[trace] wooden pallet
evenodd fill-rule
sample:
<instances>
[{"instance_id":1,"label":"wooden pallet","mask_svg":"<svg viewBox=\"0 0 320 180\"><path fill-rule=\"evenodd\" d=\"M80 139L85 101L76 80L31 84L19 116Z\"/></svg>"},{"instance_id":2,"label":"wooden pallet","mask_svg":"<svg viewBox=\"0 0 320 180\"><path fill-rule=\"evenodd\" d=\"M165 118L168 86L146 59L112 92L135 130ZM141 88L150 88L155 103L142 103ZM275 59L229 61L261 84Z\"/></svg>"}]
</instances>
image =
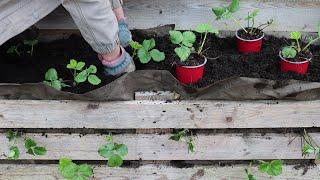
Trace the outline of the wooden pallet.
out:
<instances>
[{"instance_id":1,"label":"wooden pallet","mask_svg":"<svg viewBox=\"0 0 320 180\"><path fill-rule=\"evenodd\" d=\"M108 102L58 101L7 100L0 100L0 122L1 126L0 139L0 154L7 153L9 144L5 136L6 129L18 129L27 131L27 136L36 140L38 144L46 147L48 151L46 156L32 156L21 153L20 160L13 164L0 155L0 179L61 179L55 164L60 157L67 157L84 162L88 161L94 164L95 179L216 179L245 179L244 170L250 160L269 160L278 159L301 162L305 159L314 159L313 155L303 159L301 152L301 128L313 130L310 134L316 142L320 142L320 111L320 101L299 102L279 101L256 101L252 102L214 101L152 101ZM125 161L134 161L141 165L140 167L109 168L105 166L105 160L98 155L97 151L99 147L105 143L104 134L115 132L114 136L115 142L127 144L130 153L125 157ZM296 162L285 165L283 175L272 179L318 179L320 175L320 169L315 166L301 168ZM171 130L181 128L190 128L196 133L195 140L196 153L188 153L186 143L168 140ZM171 161L187 161L195 166L182 168L172 166ZM229 166L221 167L216 161L224 161L241 162ZM255 173L259 179L270 179L265 175L260 173L254 168ZM287 131L282 130L287 127ZM42 162L41 164L32 164Z\"/></svg>"}]
</instances>

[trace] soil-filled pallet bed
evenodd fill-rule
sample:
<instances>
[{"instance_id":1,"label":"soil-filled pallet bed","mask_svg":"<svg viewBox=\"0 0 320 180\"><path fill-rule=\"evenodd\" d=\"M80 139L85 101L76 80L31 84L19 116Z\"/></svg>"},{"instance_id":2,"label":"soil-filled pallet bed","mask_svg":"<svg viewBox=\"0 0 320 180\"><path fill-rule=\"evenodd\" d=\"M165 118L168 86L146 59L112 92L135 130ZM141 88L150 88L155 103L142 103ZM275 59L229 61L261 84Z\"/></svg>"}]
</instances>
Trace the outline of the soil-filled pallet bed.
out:
<instances>
[{"instance_id":1,"label":"soil-filled pallet bed","mask_svg":"<svg viewBox=\"0 0 320 180\"><path fill-rule=\"evenodd\" d=\"M51 179L61 179L57 164L60 157L68 157L79 163L88 163L92 165L94 174L93 179L174 179L246 179L245 171L251 160L263 160L267 161L280 159L284 162L282 175L273 178L258 171L257 163L253 164L252 171L258 179L292 179L303 180L318 179L320 175L320 170L314 163L314 155L303 157L301 147L303 130L308 131L310 136L318 143L320 142L319 121L320 115L318 111L320 105L319 101L300 102L280 101L276 103L272 101L239 102L233 101L133 101L103 102L69 101L4 100L0 100L0 139L1 143L0 154L7 154L10 145L5 134L10 129L22 132L25 136L33 139L40 145L46 147L48 153L43 156L34 156L26 154L23 150L23 143L18 142L17 146L21 151L19 160L7 160L4 155L0 156L0 179L8 180ZM101 145L105 144L105 135L112 133L115 141L126 145L129 149L128 154L124 158L125 162L121 168L113 168L107 167L105 159L99 155L97 151ZM185 142L179 142L168 139L174 131L183 128L189 128L193 133L195 149L194 153L189 152Z\"/></svg>"},{"instance_id":2,"label":"soil-filled pallet bed","mask_svg":"<svg viewBox=\"0 0 320 180\"><path fill-rule=\"evenodd\" d=\"M312 62L306 75L298 75L294 73L283 73L280 69L280 64L279 51L283 45L292 42L285 38L279 38L272 36L266 36L261 52L254 54L240 54L236 48L236 41L234 37L222 38L210 35L204 48L204 55L208 58L208 62L205 67L205 75L201 81L190 86L196 88L202 88L218 81L234 77L245 77L262 78L274 80L284 80L293 79L316 82L320 82L320 59L319 55L320 51L320 46L312 46L311 49L314 55ZM99 61L96 54L84 40L81 36L74 34L67 38L47 43L42 42L35 46L34 53L31 58L30 55L21 53L21 57L6 53L9 47L22 43L21 37L26 38L26 36L20 36L6 43L0 47L0 83L33 83L42 82L46 71L50 68L56 68L60 77L65 80L73 80L71 71L65 67L71 59L84 61L88 65L92 64L98 66L98 71L97 75L102 79L102 83L98 86L94 86L87 83L82 83L75 87L66 87L63 90L75 93L84 93L105 85L117 78L110 76L105 76L103 72L103 67ZM175 45L171 44L168 35L162 35L165 33L146 33L138 30L133 32L134 36L134 40L141 42L145 39L155 38L156 42L156 48L165 52L166 56L165 61L158 63L150 61L148 64L141 64L136 57L135 61L138 70L154 69L159 70L168 70L175 76L175 63L178 59L174 51ZM26 52L26 47L20 45L21 52ZM160 37L155 34L162 34ZM127 51L131 51L129 47Z\"/></svg>"}]
</instances>

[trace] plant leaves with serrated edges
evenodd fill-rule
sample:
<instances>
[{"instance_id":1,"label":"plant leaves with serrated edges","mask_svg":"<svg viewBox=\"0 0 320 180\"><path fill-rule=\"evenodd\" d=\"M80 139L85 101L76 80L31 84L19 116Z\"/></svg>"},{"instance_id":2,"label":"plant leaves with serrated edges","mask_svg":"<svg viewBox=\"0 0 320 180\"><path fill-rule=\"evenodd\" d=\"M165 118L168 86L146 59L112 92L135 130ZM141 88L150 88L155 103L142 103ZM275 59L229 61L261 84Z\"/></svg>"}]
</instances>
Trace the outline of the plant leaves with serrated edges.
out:
<instances>
[{"instance_id":1,"label":"plant leaves with serrated edges","mask_svg":"<svg viewBox=\"0 0 320 180\"><path fill-rule=\"evenodd\" d=\"M232 0L231 4L228 6L228 10L229 12L234 13L239 10L240 6L239 4L239 0Z\"/></svg>"},{"instance_id":2,"label":"plant leaves with serrated edges","mask_svg":"<svg viewBox=\"0 0 320 180\"><path fill-rule=\"evenodd\" d=\"M207 23L203 23L205 24L201 24L196 27L195 31L199 33L207 33L205 32L217 34L219 33L218 29L214 28L211 24Z\"/></svg>"},{"instance_id":3,"label":"plant leaves with serrated edges","mask_svg":"<svg viewBox=\"0 0 320 180\"><path fill-rule=\"evenodd\" d=\"M87 72L85 71L87 70L84 70L82 71L78 74L77 75L74 79L77 83L81 83L86 81L88 76Z\"/></svg>"},{"instance_id":4,"label":"plant leaves with serrated edges","mask_svg":"<svg viewBox=\"0 0 320 180\"><path fill-rule=\"evenodd\" d=\"M7 159L10 159L15 160L19 159L20 155L20 151L17 146L12 146L10 147L9 156L8 154Z\"/></svg>"},{"instance_id":5,"label":"plant leaves with serrated edges","mask_svg":"<svg viewBox=\"0 0 320 180\"><path fill-rule=\"evenodd\" d=\"M155 41L152 37L152 39L146 40L143 41L142 46L144 47L146 51L149 51L155 47Z\"/></svg>"},{"instance_id":6,"label":"plant leaves with serrated edges","mask_svg":"<svg viewBox=\"0 0 320 180\"><path fill-rule=\"evenodd\" d=\"M183 40L183 36L181 32L180 31L176 31L172 30L173 31L169 31L170 39L173 44L180 44Z\"/></svg>"},{"instance_id":7,"label":"plant leaves with serrated edges","mask_svg":"<svg viewBox=\"0 0 320 180\"><path fill-rule=\"evenodd\" d=\"M77 65L77 61L75 59L71 59L68 65L67 66L68 69L76 69Z\"/></svg>"},{"instance_id":8,"label":"plant leaves with serrated edges","mask_svg":"<svg viewBox=\"0 0 320 180\"><path fill-rule=\"evenodd\" d=\"M45 74L45 80L50 81L58 80L58 74L55 68L52 68L48 69L48 70Z\"/></svg>"},{"instance_id":9,"label":"plant leaves with serrated edges","mask_svg":"<svg viewBox=\"0 0 320 180\"><path fill-rule=\"evenodd\" d=\"M100 147L98 151L99 155L103 157L108 159L109 158L113 155L114 155L115 144L113 143L110 143L106 144Z\"/></svg>"},{"instance_id":10,"label":"plant leaves with serrated edges","mask_svg":"<svg viewBox=\"0 0 320 180\"><path fill-rule=\"evenodd\" d=\"M27 138L25 141L25 148L28 149L32 148L37 146L37 143L33 140L31 138Z\"/></svg>"},{"instance_id":11,"label":"plant leaves with serrated edges","mask_svg":"<svg viewBox=\"0 0 320 180\"><path fill-rule=\"evenodd\" d=\"M178 56L182 62L186 61L190 55L191 54L191 50L187 47L183 46L181 47L175 48L174 52L175 50L175 52Z\"/></svg>"},{"instance_id":12,"label":"plant leaves with serrated edges","mask_svg":"<svg viewBox=\"0 0 320 180\"><path fill-rule=\"evenodd\" d=\"M150 51L150 54L152 58L155 62L160 62L164 60L165 60L165 56L164 52L160 52L159 50L155 49L154 49Z\"/></svg>"},{"instance_id":13,"label":"plant leaves with serrated edges","mask_svg":"<svg viewBox=\"0 0 320 180\"><path fill-rule=\"evenodd\" d=\"M42 156L40 155L46 155L47 151L45 147L40 147L38 146L34 148L34 154Z\"/></svg>"},{"instance_id":14,"label":"plant leaves with serrated edges","mask_svg":"<svg viewBox=\"0 0 320 180\"><path fill-rule=\"evenodd\" d=\"M138 57L141 63L144 64L148 63L151 59L152 58L149 52L143 47L144 48L140 48L138 51Z\"/></svg>"},{"instance_id":15,"label":"plant leaves with serrated edges","mask_svg":"<svg viewBox=\"0 0 320 180\"><path fill-rule=\"evenodd\" d=\"M88 69L87 68L87 73L90 74L92 73L93 74L97 73L97 67L94 65L90 65Z\"/></svg>"},{"instance_id":16,"label":"plant leaves with serrated edges","mask_svg":"<svg viewBox=\"0 0 320 180\"><path fill-rule=\"evenodd\" d=\"M301 33L297 31L294 31L290 33L290 38L294 40L299 40L301 37Z\"/></svg>"},{"instance_id":17,"label":"plant leaves with serrated edges","mask_svg":"<svg viewBox=\"0 0 320 180\"><path fill-rule=\"evenodd\" d=\"M183 45L187 46L188 47L192 47L194 42L196 41L196 37L194 33L190 31L186 31L182 33L183 37L183 42L182 40Z\"/></svg>"},{"instance_id":18,"label":"plant leaves with serrated edges","mask_svg":"<svg viewBox=\"0 0 320 180\"><path fill-rule=\"evenodd\" d=\"M88 76L88 82L93 85L99 85L101 83L101 79L99 78L95 75L92 74Z\"/></svg>"},{"instance_id":19,"label":"plant leaves with serrated edges","mask_svg":"<svg viewBox=\"0 0 320 180\"><path fill-rule=\"evenodd\" d=\"M81 70L84 68L85 64L85 62L78 62L76 66L76 70L80 71Z\"/></svg>"},{"instance_id":20,"label":"plant leaves with serrated edges","mask_svg":"<svg viewBox=\"0 0 320 180\"><path fill-rule=\"evenodd\" d=\"M116 154L114 155L112 155L108 160L108 166L111 167L119 167L123 164L123 160L122 157Z\"/></svg>"},{"instance_id":21,"label":"plant leaves with serrated edges","mask_svg":"<svg viewBox=\"0 0 320 180\"><path fill-rule=\"evenodd\" d=\"M118 155L122 156L123 157L127 155L128 153L128 147L126 145L122 144L115 144L115 149Z\"/></svg>"},{"instance_id":22,"label":"plant leaves with serrated edges","mask_svg":"<svg viewBox=\"0 0 320 180\"><path fill-rule=\"evenodd\" d=\"M93 172L92 167L86 164L81 164L83 165L79 165L79 171L78 169L79 174L80 174L85 177L89 177L93 175Z\"/></svg>"},{"instance_id":23,"label":"plant leaves with serrated edges","mask_svg":"<svg viewBox=\"0 0 320 180\"><path fill-rule=\"evenodd\" d=\"M129 44L132 49L137 50L141 48L142 47L143 47L139 42L135 41L130 41Z\"/></svg>"}]
</instances>

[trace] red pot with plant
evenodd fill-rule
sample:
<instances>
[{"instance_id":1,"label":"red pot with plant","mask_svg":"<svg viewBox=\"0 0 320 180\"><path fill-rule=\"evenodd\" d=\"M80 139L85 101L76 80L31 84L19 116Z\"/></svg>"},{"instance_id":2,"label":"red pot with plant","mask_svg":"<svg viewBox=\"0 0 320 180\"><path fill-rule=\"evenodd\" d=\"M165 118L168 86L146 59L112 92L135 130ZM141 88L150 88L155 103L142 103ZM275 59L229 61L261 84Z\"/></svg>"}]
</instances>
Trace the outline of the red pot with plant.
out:
<instances>
[{"instance_id":1,"label":"red pot with plant","mask_svg":"<svg viewBox=\"0 0 320 180\"><path fill-rule=\"evenodd\" d=\"M208 33L218 34L218 29L213 28L211 24L201 24L196 28L196 32L203 34L200 46L196 52L193 46L196 40L196 35L191 31L179 32L181 31L169 31L170 39L173 44L179 45L179 47L176 47L174 51L180 59L177 63L176 68L176 72L177 78L181 83L186 84L191 84L196 83L201 80L204 74L205 65L207 62L207 58L202 54L204 45L206 41Z\"/></svg>"},{"instance_id":2,"label":"red pot with plant","mask_svg":"<svg viewBox=\"0 0 320 180\"><path fill-rule=\"evenodd\" d=\"M262 45L264 36L264 32L263 31L264 29L272 24L273 20L271 20L264 24L258 25L260 26L255 27L255 17L258 15L259 11L258 9L253 11L252 13L248 12L248 16L244 19L247 21L247 27L242 26L240 22L233 16L234 13L239 10L239 0L232 0L231 4L227 7L216 7L212 9L212 10L215 15L217 20L222 19L227 19L231 18L241 29L240 28L237 32L236 30L237 45L238 51L242 53L253 53L260 52L261 50Z\"/></svg>"},{"instance_id":3,"label":"red pot with plant","mask_svg":"<svg viewBox=\"0 0 320 180\"><path fill-rule=\"evenodd\" d=\"M294 72L298 74L304 75L307 73L309 65L312 59L312 53L308 50L311 44L312 44L318 40L320 40L320 26L319 24L318 37L316 38L309 38L310 40L308 44L306 44L302 49L300 41L301 37L301 33L296 31L290 33L290 39L294 40L294 41L291 46L286 46L281 49L279 53L279 56L281 60L280 63L280 67L281 71L285 73L288 72Z\"/></svg>"}]
</instances>

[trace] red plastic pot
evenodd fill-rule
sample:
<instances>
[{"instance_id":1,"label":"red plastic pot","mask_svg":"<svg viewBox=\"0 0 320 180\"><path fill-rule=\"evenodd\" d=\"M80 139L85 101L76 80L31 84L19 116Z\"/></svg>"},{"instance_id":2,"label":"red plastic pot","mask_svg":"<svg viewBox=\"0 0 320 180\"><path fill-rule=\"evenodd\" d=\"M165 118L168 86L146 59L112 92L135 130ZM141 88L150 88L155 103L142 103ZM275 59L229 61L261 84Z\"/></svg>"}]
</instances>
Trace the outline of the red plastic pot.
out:
<instances>
[{"instance_id":1,"label":"red plastic pot","mask_svg":"<svg viewBox=\"0 0 320 180\"><path fill-rule=\"evenodd\" d=\"M290 72L295 72L295 73L303 75L307 73L309 64L311 60L311 58L309 59L303 59L306 61L296 62L292 62L288 60L286 60L282 55L280 50L279 55L281 59L280 65L281 67L281 71L286 73L287 72L292 71Z\"/></svg>"},{"instance_id":2,"label":"red plastic pot","mask_svg":"<svg viewBox=\"0 0 320 180\"><path fill-rule=\"evenodd\" d=\"M242 53L256 53L261 51L262 43L264 36L264 32L263 34L260 38L252 40L248 40L241 38L238 34L239 30L237 32L236 30L237 43L238 51Z\"/></svg>"},{"instance_id":3,"label":"red plastic pot","mask_svg":"<svg viewBox=\"0 0 320 180\"><path fill-rule=\"evenodd\" d=\"M181 83L186 84L192 84L197 82L202 79L204 72L204 67L207 62L207 60L208 59L204 58L205 60L203 63L197 66L186 66L176 65L176 72L177 78Z\"/></svg>"}]
</instances>

